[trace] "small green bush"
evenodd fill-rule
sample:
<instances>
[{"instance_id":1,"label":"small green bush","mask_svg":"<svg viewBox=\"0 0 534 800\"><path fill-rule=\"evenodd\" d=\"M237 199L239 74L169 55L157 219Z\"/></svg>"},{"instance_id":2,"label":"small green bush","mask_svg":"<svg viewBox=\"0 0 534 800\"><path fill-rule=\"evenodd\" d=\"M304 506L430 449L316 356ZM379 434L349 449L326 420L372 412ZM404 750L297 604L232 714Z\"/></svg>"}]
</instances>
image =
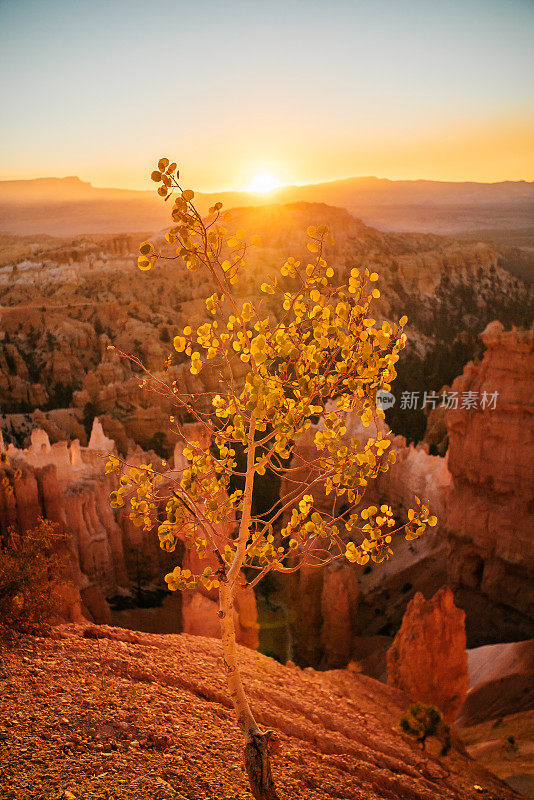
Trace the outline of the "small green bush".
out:
<instances>
[{"instance_id":1,"label":"small green bush","mask_svg":"<svg viewBox=\"0 0 534 800\"><path fill-rule=\"evenodd\" d=\"M440 710L432 706L428 706L418 702L411 705L409 709L404 713L399 722L399 726L405 733L414 738L421 743L423 750L425 749L425 743L427 738L433 736L439 738L442 743L441 755L446 755L449 751L451 747L450 726L443 720L443 716Z\"/></svg>"}]
</instances>

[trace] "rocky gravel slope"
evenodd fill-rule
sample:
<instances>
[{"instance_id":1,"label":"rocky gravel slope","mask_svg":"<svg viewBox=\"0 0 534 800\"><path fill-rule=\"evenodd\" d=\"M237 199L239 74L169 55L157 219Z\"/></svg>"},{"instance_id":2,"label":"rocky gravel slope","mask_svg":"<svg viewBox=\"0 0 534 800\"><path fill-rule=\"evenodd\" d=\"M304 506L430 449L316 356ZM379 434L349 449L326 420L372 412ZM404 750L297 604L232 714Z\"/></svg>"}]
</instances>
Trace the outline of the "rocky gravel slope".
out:
<instances>
[{"instance_id":1,"label":"rocky gravel slope","mask_svg":"<svg viewBox=\"0 0 534 800\"><path fill-rule=\"evenodd\" d=\"M121 629L69 625L54 629L52 638L21 636L1 649L0 740L0 795L7 800L159 800L244 800L249 797L240 751L241 741L226 694L219 641L198 637L141 634ZM397 721L409 702L404 694L347 669L321 673L282 665L256 652L239 648L244 676L259 723L280 733L281 749L274 766L282 800L338 798L342 800L466 800L483 796L486 800L510 800L518 796L457 749L438 759L432 741L425 752L399 732Z\"/></svg>"}]
</instances>

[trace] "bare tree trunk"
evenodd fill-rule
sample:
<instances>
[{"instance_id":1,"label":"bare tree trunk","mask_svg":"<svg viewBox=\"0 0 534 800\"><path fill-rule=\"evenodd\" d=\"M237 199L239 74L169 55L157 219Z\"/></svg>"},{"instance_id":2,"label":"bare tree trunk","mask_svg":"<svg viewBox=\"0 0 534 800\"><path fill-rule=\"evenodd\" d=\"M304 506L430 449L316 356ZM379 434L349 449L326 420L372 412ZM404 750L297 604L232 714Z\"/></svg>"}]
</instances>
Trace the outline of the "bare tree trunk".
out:
<instances>
[{"instance_id":1,"label":"bare tree trunk","mask_svg":"<svg viewBox=\"0 0 534 800\"><path fill-rule=\"evenodd\" d=\"M247 437L247 458L246 479L243 497L242 513L237 541L236 554L225 579L221 580L219 591L222 648L229 692L236 712L237 720L245 735L244 759L252 793L256 800L279 800L275 787L271 771L270 754L276 742L276 735L271 731L262 732L258 727L251 712L244 690L239 670L234 620L234 592L245 557L250 530L252 495L255 470L255 420L252 416Z\"/></svg>"},{"instance_id":2,"label":"bare tree trunk","mask_svg":"<svg viewBox=\"0 0 534 800\"><path fill-rule=\"evenodd\" d=\"M233 613L234 609L233 594L235 584L231 585L227 582L221 582L219 591L222 647L229 691L236 713L238 722L245 734L244 760L254 800L279 800L274 783L271 770L270 757L273 735L271 731L261 732L254 719L245 694L239 670Z\"/></svg>"}]
</instances>

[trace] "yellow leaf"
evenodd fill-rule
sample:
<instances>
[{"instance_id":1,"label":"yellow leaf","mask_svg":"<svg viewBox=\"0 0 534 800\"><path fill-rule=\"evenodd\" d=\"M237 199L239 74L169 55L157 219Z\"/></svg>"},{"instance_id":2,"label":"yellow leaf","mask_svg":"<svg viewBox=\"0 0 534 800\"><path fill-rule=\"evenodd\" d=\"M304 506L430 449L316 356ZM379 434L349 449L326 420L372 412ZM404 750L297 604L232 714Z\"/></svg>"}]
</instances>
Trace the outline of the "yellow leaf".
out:
<instances>
[{"instance_id":1,"label":"yellow leaf","mask_svg":"<svg viewBox=\"0 0 534 800\"><path fill-rule=\"evenodd\" d=\"M138 261L138 266L140 270L145 271L149 271L153 266L156 260L155 256L149 259L144 256L139 256Z\"/></svg>"}]
</instances>

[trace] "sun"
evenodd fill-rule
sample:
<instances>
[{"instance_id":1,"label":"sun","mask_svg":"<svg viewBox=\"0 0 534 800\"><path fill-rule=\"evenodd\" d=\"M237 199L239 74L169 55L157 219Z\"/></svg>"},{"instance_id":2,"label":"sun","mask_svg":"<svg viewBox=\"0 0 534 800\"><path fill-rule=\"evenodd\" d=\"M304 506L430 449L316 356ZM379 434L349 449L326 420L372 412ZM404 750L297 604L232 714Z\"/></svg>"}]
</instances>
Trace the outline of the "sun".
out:
<instances>
[{"instance_id":1,"label":"sun","mask_svg":"<svg viewBox=\"0 0 534 800\"><path fill-rule=\"evenodd\" d=\"M271 192L281 187L282 184L271 172L265 171L254 176L247 187L247 191L254 193L262 193L262 194Z\"/></svg>"}]
</instances>

